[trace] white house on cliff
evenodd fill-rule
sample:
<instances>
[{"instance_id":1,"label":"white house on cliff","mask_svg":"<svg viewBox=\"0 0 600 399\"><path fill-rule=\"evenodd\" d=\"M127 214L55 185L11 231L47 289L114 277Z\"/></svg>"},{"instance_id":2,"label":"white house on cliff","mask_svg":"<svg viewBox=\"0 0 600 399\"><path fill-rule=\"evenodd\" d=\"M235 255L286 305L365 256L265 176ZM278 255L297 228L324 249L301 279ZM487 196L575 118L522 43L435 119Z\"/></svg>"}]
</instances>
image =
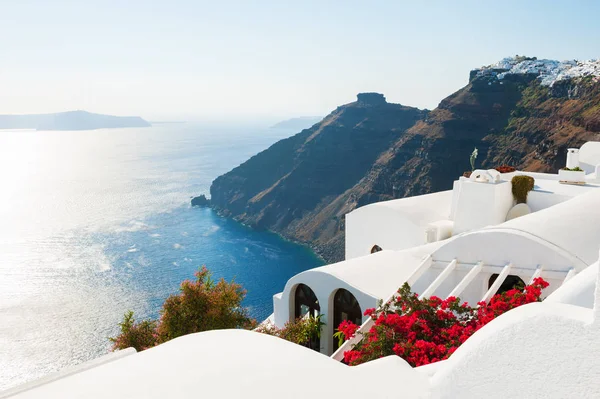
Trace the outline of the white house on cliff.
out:
<instances>
[{"instance_id":1,"label":"white house on cliff","mask_svg":"<svg viewBox=\"0 0 600 399\"><path fill-rule=\"evenodd\" d=\"M137 354L133 349L117 352L0 394L0 398L158 398L175 397L286 398L343 396L385 398L600 398L600 279L598 271L600 233L600 142L588 142L579 149L569 149L566 169L553 174L523 172L499 173L494 170L475 170L469 178L459 177L450 191L372 204L346 214L346 261L308 270L291 278L273 300L274 312L266 322L279 326L307 314L322 314L326 324L313 350L267 335L237 330L212 331L185 336ZM447 360L415 368L395 355L352 367L342 364L343 352L351 348L360 335L337 348L333 329L343 320L351 320L369 330L372 320L362 313L393 295L407 281L420 296L458 296L471 303L486 301L518 280L528 282L540 276L550 283L543 302L525 305L499 316L474 334ZM536 182L525 203L514 204L511 179L518 174L532 176Z\"/></svg>"}]
</instances>

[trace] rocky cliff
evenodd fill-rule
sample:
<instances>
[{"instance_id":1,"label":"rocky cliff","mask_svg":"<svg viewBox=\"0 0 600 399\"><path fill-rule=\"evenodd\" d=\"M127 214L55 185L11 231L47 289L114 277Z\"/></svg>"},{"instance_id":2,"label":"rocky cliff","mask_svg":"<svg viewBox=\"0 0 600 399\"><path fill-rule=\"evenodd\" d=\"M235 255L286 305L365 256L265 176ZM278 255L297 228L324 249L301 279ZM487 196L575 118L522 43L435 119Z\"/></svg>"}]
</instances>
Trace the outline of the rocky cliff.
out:
<instances>
[{"instance_id":1,"label":"rocky cliff","mask_svg":"<svg viewBox=\"0 0 600 399\"><path fill-rule=\"evenodd\" d=\"M292 137L279 142L213 182L211 192L213 206L225 214L258 228L273 230L289 238L310 244L329 262L343 259L344 215L357 207L373 202L450 189L454 180L469 168L469 156L475 146L480 150L476 167L492 167L505 164L532 171L555 171L565 164L566 148L579 145L589 140L600 140L600 63L565 65L552 61L521 57L504 60L497 64L472 71L468 85L444 99L435 110L429 112L386 102L382 94L361 93L356 102L339 107L318 124ZM574 73L570 69L578 67L584 72Z\"/></svg>"}]
</instances>

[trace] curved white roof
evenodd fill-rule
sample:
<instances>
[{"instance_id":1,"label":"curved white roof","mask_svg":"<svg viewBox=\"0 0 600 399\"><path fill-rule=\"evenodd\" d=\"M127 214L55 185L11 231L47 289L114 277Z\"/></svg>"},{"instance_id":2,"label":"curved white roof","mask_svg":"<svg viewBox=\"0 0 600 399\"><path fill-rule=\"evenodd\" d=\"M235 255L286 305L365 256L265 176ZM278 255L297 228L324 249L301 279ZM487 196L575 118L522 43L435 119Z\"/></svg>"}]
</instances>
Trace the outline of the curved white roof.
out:
<instances>
[{"instance_id":1,"label":"curved white roof","mask_svg":"<svg viewBox=\"0 0 600 399\"><path fill-rule=\"evenodd\" d=\"M593 172L597 164L600 164L600 142L592 141L591 142L587 142L580 148L579 153L579 161L582 168L588 172Z\"/></svg>"},{"instance_id":2,"label":"curved white roof","mask_svg":"<svg viewBox=\"0 0 600 399\"><path fill-rule=\"evenodd\" d=\"M378 202L363 206L352 211L350 215L356 215L371 211L374 209L383 209L402 214L407 220L417 225L449 218L453 192L449 190L429 194L386 201Z\"/></svg>"},{"instance_id":3,"label":"curved white roof","mask_svg":"<svg viewBox=\"0 0 600 399\"><path fill-rule=\"evenodd\" d=\"M497 230L526 232L563 250L588 265L594 263L598 258L598 243L600 243L600 190L593 190L587 193L579 195L567 201L539 211L504 223L500 225L484 229L484 231Z\"/></svg>"},{"instance_id":4,"label":"curved white roof","mask_svg":"<svg viewBox=\"0 0 600 399\"><path fill-rule=\"evenodd\" d=\"M242 330L216 330L181 337L146 351L125 357L17 394L14 399L81 398L91 399L122 398L164 399L169 398L295 398L318 397L354 397L387 398L397 397L399 388L408 398L428 398L429 385L427 377L413 369L401 358L393 356L356 367L349 367L304 347L268 335ZM369 381L394 381L389 384L377 384L376 390Z\"/></svg>"},{"instance_id":5,"label":"curved white roof","mask_svg":"<svg viewBox=\"0 0 600 399\"><path fill-rule=\"evenodd\" d=\"M357 289L378 299L385 299L391 294L396 291L422 261L424 257L430 254L444 242L440 241L414 248L400 251L385 250L372 254L308 270L291 278L286 285L285 291L289 291L293 285L313 279L308 276L314 276L323 273L334 277Z\"/></svg>"},{"instance_id":6,"label":"curved white roof","mask_svg":"<svg viewBox=\"0 0 600 399\"><path fill-rule=\"evenodd\" d=\"M574 305L592 309L594 305L594 298L597 278L599 270L599 265L598 262L590 266L579 273L560 287L553 293L547 297L544 301L548 303L560 303Z\"/></svg>"}]
</instances>

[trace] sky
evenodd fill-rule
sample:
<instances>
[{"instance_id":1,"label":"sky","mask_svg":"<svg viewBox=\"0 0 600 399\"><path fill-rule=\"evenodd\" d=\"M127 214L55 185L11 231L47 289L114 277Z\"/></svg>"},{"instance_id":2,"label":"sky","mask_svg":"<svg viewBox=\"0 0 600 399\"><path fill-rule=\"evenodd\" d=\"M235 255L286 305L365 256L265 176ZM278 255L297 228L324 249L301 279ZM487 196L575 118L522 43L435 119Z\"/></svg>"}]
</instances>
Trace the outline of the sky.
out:
<instances>
[{"instance_id":1,"label":"sky","mask_svg":"<svg viewBox=\"0 0 600 399\"><path fill-rule=\"evenodd\" d=\"M441 100L467 83L470 70L516 54L555 59L600 59L600 1L413 1L256 0L252 1L150 0L0 0L0 114L45 113L79 109L117 115L138 115L150 120L196 120L209 121L278 120L299 116L326 115L340 105L354 101L357 92L373 91L383 93L390 102L430 109L435 108Z\"/></svg>"}]
</instances>

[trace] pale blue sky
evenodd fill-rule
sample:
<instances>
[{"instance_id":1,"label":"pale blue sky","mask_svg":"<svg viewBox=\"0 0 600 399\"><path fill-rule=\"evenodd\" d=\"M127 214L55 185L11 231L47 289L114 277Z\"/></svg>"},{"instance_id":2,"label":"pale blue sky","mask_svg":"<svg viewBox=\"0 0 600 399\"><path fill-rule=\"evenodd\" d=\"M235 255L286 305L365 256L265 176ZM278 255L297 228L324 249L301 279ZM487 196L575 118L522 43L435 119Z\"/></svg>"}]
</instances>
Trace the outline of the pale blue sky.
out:
<instances>
[{"instance_id":1,"label":"pale blue sky","mask_svg":"<svg viewBox=\"0 0 600 399\"><path fill-rule=\"evenodd\" d=\"M558 59L581 59L600 58L600 1L325 1L277 1L97 0L0 0L0 113L51 112L76 109L123 115L139 115L151 120L177 118L215 120L252 119L276 119L304 115L324 115L339 105L353 101L357 92L376 91L384 93L389 101L434 109L440 100L466 84L470 69L516 54Z\"/></svg>"}]
</instances>

